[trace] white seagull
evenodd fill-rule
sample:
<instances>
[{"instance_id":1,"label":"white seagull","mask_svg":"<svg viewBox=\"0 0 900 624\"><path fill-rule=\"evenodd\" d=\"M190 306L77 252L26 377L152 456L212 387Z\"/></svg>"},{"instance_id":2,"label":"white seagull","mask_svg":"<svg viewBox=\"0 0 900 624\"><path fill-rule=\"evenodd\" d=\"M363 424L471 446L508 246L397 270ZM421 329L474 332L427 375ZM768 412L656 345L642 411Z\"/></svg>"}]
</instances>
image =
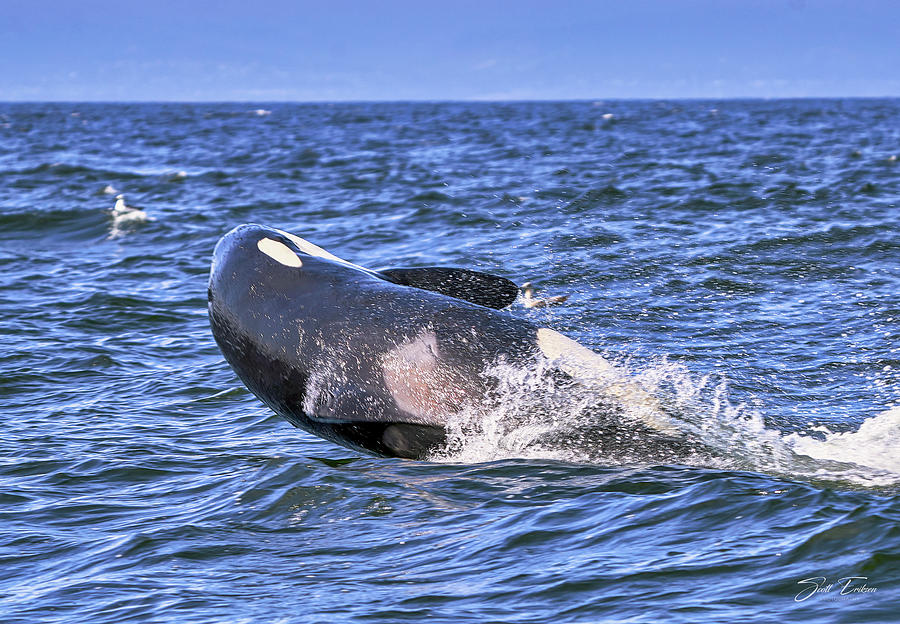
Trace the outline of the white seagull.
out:
<instances>
[{"instance_id":1,"label":"white seagull","mask_svg":"<svg viewBox=\"0 0 900 624\"><path fill-rule=\"evenodd\" d=\"M148 217L145 211L134 207L126 206L123 193L116 196L116 203L111 211L111 215L113 220L108 239L112 239L117 238L124 234L123 227L133 224L153 220L153 217Z\"/></svg>"},{"instance_id":2,"label":"white seagull","mask_svg":"<svg viewBox=\"0 0 900 624\"><path fill-rule=\"evenodd\" d=\"M552 305L560 304L568 300L568 295L562 295L538 299L533 296L534 290L531 281L523 283L521 287L523 291L523 305L527 308L540 308Z\"/></svg>"},{"instance_id":3,"label":"white seagull","mask_svg":"<svg viewBox=\"0 0 900 624\"><path fill-rule=\"evenodd\" d=\"M134 221L143 221L147 220L147 216L146 212L140 209L125 205L123 193L116 196L116 202L112 212L114 219L117 223L122 223Z\"/></svg>"}]
</instances>

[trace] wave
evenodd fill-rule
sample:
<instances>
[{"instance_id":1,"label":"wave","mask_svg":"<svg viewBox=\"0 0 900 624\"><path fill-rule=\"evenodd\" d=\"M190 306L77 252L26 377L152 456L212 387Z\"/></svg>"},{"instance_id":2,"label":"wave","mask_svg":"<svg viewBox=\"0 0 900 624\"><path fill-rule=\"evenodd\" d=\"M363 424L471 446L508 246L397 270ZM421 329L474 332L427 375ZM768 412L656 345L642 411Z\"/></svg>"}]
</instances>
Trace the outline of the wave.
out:
<instances>
[{"instance_id":1,"label":"wave","mask_svg":"<svg viewBox=\"0 0 900 624\"><path fill-rule=\"evenodd\" d=\"M190 170L185 170L164 166L124 166L120 168L113 169L82 164L75 164L59 162L37 164L29 167L0 169L0 178L7 177L13 178L12 184L21 183L22 179L17 179L20 175L31 184L44 181L51 182L56 182L58 177L77 177L80 181L86 179L92 182L98 181L108 183L111 179L121 183L128 180L143 180L148 178L157 179L162 182L175 182L182 181L189 176L205 175L218 172L218 169L197 167Z\"/></svg>"},{"instance_id":2,"label":"wave","mask_svg":"<svg viewBox=\"0 0 900 624\"><path fill-rule=\"evenodd\" d=\"M0 176L49 174L55 176L72 176L76 175L85 176L95 179L101 179L114 178L119 179L130 178L134 179L141 178L144 174L134 170L114 170L81 165L53 162L55 163L44 163L25 168L0 170Z\"/></svg>"},{"instance_id":3,"label":"wave","mask_svg":"<svg viewBox=\"0 0 900 624\"><path fill-rule=\"evenodd\" d=\"M86 240L102 237L108 234L109 211L99 210L69 209L35 210L30 209L7 211L0 212L0 240L31 239L49 234L68 240Z\"/></svg>"}]
</instances>

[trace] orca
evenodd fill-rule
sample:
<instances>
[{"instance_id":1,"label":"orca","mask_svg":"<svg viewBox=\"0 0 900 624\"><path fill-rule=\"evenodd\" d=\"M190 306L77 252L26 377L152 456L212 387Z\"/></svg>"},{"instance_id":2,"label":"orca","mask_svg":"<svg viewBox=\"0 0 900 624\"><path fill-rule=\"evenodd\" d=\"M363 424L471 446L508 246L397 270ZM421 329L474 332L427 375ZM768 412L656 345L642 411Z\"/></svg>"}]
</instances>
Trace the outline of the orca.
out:
<instances>
[{"instance_id":1,"label":"orca","mask_svg":"<svg viewBox=\"0 0 900 624\"><path fill-rule=\"evenodd\" d=\"M289 232L256 224L238 226L221 238L214 250L208 289L208 310L213 337L230 365L251 392L296 427L345 446L383 456L422 459L446 444L448 419L465 408L490 406L496 385L485 372L492 365L530 366L540 357L555 361L564 356L571 366L605 370L611 366L604 358L561 334L503 310L517 299L519 288L508 279L467 269L440 267L398 268L376 271L348 262ZM619 392L636 396L640 390L619 388Z\"/></svg>"}]
</instances>

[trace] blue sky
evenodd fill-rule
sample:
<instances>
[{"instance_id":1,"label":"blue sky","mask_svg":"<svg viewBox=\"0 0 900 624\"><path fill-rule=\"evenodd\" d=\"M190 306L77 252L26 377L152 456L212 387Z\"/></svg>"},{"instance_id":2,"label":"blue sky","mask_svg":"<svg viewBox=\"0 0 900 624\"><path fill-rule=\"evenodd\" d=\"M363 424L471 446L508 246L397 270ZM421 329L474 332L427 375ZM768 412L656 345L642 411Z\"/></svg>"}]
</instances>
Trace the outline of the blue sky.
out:
<instances>
[{"instance_id":1,"label":"blue sky","mask_svg":"<svg viewBox=\"0 0 900 624\"><path fill-rule=\"evenodd\" d=\"M461 100L741 97L900 96L900 0L758 0L496 1L488 0L398 1L167 0L0 0L0 100L210 101Z\"/></svg>"}]
</instances>

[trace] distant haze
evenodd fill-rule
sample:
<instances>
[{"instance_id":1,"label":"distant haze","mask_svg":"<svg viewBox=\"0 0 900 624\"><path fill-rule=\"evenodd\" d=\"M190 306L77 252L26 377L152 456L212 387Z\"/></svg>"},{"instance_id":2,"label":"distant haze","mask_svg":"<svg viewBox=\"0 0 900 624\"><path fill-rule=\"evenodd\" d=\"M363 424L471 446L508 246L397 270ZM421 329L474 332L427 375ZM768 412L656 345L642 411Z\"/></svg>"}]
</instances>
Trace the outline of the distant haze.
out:
<instances>
[{"instance_id":1,"label":"distant haze","mask_svg":"<svg viewBox=\"0 0 900 624\"><path fill-rule=\"evenodd\" d=\"M703 0L555 1L335 1L323 2L200 0L129 2L106 0L4 0L0 9L0 100L147 101L513 100L538 99L900 96L900 2L889 0Z\"/></svg>"}]
</instances>

